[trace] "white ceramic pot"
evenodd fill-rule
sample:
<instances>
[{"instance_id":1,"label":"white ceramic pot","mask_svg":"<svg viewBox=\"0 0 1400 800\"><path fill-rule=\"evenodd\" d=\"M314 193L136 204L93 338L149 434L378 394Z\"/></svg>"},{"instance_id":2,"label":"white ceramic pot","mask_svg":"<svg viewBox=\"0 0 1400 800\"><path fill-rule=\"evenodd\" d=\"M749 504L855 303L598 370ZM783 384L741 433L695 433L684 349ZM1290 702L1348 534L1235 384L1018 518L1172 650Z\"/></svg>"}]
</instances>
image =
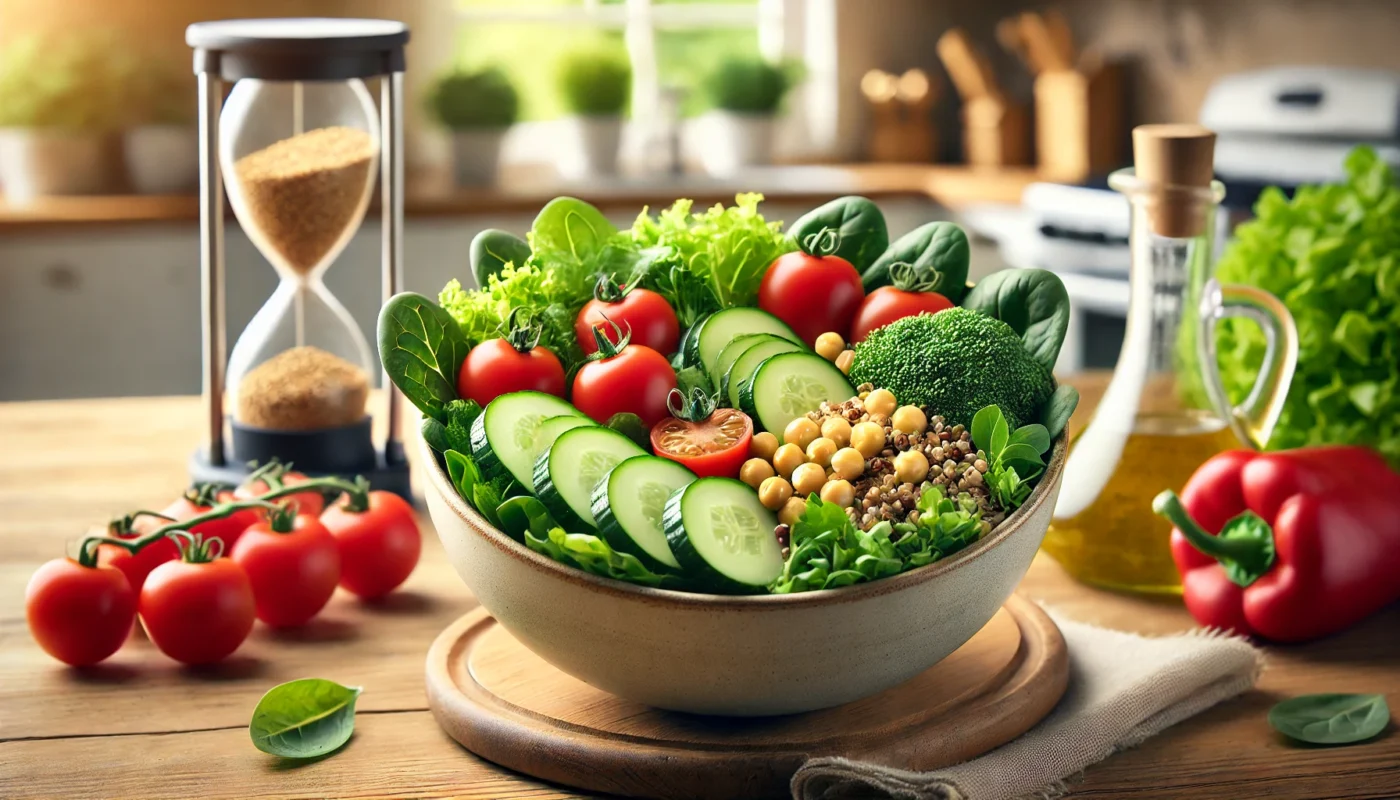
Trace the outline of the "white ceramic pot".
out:
<instances>
[{"instance_id":1,"label":"white ceramic pot","mask_svg":"<svg viewBox=\"0 0 1400 800\"><path fill-rule=\"evenodd\" d=\"M110 173L107 156L107 138L102 134L41 128L0 128L0 186L8 202L15 205L26 205L43 196L97 194L108 189Z\"/></svg>"},{"instance_id":2,"label":"white ceramic pot","mask_svg":"<svg viewBox=\"0 0 1400 800\"><path fill-rule=\"evenodd\" d=\"M491 186L496 182L503 142L509 128L489 128L485 129L465 129L452 131L452 150L456 186L467 187Z\"/></svg>"},{"instance_id":3,"label":"white ceramic pot","mask_svg":"<svg viewBox=\"0 0 1400 800\"><path fill-rule=\"evenodd\" d=\"M198 128L193 125L146 125L127 130L123 137L123 153L128 177L132 187L138 194L176 194L193 193L198 187Z\"/></svg>"},{"instance_id":4,"label":"white ceramic pot","mask_svg":"<svg viewBox=\"0 0 1400 800\"><path fill-rule=\"evenodd\" d=\"M570 157L563 160L559 166L562 174L573 179L615 175L618 171L619 154L623 127L623 120L620 115L580 115L566 119L567 124L572 130L576 146L573 153L565 153Z\"/></svg>"},{"instance_id":5,"label":"white ceramic pot","mask_svg":"<svg viewBox=\"0 0 1400 800\"><path fill-rule=\"evenodd\" d=\"M747 167L767 165L772 161L775 116L771 114L751 114L720 110L707 112L701 120L702 136L700 151L701 162L706 172L716 177L732 177Z\"/></svg>"},{"instance_id":6,"label":"white ceramic pot","mask_svg":"<svg viewBox=\"0 0 1400 800\"><path fill-rule=\"evenodd\" d=\"M990 620L1026 573L1048 527L1059 490L1067 445L1063 436L1056 443L1044 477L1025 505L982 541L949 559L892 577L850 587L799 594L735 597L652 589L594 576L536 553L497 530L459 497L428 446L421 446L428 477L426 496L429 512L451 562L483 606L521 643L566 673L620 697L661 708L705 714L752 716L793 713L835 706L869 696L910 679L955 651Z\"/></svg>"}]
</instances>

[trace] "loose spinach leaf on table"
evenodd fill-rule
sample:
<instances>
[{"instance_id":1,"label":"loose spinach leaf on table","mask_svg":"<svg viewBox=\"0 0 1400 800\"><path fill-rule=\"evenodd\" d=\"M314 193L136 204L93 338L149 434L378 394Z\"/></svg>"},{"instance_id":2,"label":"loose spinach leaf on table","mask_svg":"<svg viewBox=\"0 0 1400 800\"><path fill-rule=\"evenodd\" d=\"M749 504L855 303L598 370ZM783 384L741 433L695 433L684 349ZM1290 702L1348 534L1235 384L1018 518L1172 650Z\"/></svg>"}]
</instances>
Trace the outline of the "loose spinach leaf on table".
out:
<instances>
[{"instance_id":1,"label":"loose spinach leaf on table","mask_svg":"<svg viewBox=\"0 0 1400 800\"><path fill-rule=\"evenodd\" d=\"M457 399L456 378L469 347L458 325L448 313L424 295L407 292L392 297L381 310L378 321L378 342L381 360L389 378L424 414L446 424L445 408L452 400Z\"/></svg>"},{"instance_id":2,"label":"loose spinach leaf on table","mask_svg":"<svg viewBox=\"0 0 1400 800\"><path fill-rule=\"evenodd\" d=\"M519 237L501 229L486 229L477 234L472 240L469 251L470 264L478 288L487 286L489 277L500 273L507 263L522 267L529 259L532 253L529 244Z\"/></svg>"},{"instance_id":3,"label":"loose spinach leaf on table","mask_svg":"<svg viewBox=\"0 0 1400 800\"><path fill-rule=\"evenodd\" d=\"M962 305L981 312L1005 322L1021 336L1027 350L1033 358L1048 370L1053 369L1065 337L1070 317L1070 300L1062 282L1054 273L1039 269L1008 269L994 273L976 284L963 299Z\"/></svg>"},{"instance_id":4,"label":"loose spinach leaf on table","mask_svg":"<svg viewBox=\"0 0 1400 800\"><path fill-rule=\"evenodd\" d=\"M358 687L347 687L325 679L300 679L274 686L258 701L249 726L250 737L258 750L279 756L297 759L315 758L331 753L345 744L353 732L356 701L362 690Z\"/></svg>"},{"instance_id":5,"label":"loose spinach leaf on table","mask_svg":"<svg viewBox=\"0 0 1400 800\"><path fill-rule=\"evenodd\" d=\"M891 268L895 263L906 263L912 267L917 282L927 285L929 290L943 295L955 304L961 301L967 289L966 285L970 262L970 247L965 231L953 222L939 221L925 224L900 237L881 254L864 274L862 280L865 290L869 292L892 283Z\"/></svg>"},{"instance_id":6,"label":"loose spinach leaf on table","mask_svg":"<svg viewBox=\"0 0 1400 800\"><path fill-rule=\"evenodd\" d=\"M1361 742L1380 734L1390 722L1390 712L1384 696L1379 694L1313 694L1282 701L1271 708L1267 716L1270 725L1288 737L1308 743L1344 745Z\"/></svg>"},{"instance_id":7,"label":"loose spinach leaf on table","mask_svg":"<svg viewBox=\"0 0 1400 800\"><path fill-rule=\"evenodd\" d=\"M811 235L830 229L837 233L839 240L834 254L851 263L858 272L864 273L888 247L889 240L886 222L878 206L866 197L847 196L833 200L810 211L797 219L788 230L789 235L800 245Z\"/></svg>"}]
</instances>

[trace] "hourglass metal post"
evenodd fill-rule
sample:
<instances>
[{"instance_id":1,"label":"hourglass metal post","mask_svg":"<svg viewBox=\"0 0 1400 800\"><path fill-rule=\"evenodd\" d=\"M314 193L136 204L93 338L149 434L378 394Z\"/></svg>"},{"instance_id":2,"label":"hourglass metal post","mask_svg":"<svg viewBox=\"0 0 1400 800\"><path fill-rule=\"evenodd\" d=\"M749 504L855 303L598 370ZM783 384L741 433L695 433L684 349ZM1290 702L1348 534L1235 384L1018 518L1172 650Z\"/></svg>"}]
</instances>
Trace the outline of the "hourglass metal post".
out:
<instances>
[{"instance_id":1,"label":"hourglass metal post","mask_svg":"<svg viewBox=\"0 0 1400 800\"><path fill-rule=\"evenodd\" d=\"M382 243L381 266L382 302L386 302L399 291L403 283L403 129L403 71L395 71L381 80L381 139ZM399 440L401 421L401 396L386 373L382 373L381 387L387 398L384 456L387 463L394 464L404 462L403 448Z\"/></svg>"}]
</instances>

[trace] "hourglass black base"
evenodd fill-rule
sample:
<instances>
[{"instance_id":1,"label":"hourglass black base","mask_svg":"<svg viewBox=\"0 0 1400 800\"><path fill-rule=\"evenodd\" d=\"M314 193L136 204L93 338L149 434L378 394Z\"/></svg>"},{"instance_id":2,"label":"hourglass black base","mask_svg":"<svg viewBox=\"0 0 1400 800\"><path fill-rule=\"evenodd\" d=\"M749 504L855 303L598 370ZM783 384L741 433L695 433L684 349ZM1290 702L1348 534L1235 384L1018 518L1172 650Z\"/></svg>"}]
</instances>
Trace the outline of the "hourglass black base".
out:
<instances>
[{"instance_id":1,"label":"hourglass black base","mask_svg":"<svg viewBox=\"0 0 1400 800\"><path fill-rule=\"evenodd\" d=\"M367 479L373 489L390 491L412 501L408 464L400 446L396 445L393 452L379 452L373 445L370 418L366 417L360 422L349 426L309 431L285 431L254 428L230 421L232 453L223 465L210 464L204 451L195 451L190 460L191 475L195 483L239 484L256 466L275 459L310 476L334 475L349 478L359 475Z\"/></svg>"}]
</instances>

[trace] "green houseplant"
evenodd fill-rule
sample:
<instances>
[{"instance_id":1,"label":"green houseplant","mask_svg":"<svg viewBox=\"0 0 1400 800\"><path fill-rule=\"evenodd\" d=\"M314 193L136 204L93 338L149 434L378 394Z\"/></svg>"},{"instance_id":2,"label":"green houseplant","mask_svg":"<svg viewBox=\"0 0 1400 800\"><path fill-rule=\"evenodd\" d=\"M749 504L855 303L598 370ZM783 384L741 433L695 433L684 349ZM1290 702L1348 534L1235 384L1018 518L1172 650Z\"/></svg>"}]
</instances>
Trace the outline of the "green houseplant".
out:
<instances>
[{"instance_id":1,"label":"green houseplant","mask_svg":"<svg viewBox=\"0 0 1400 800\"><path fill-rule=\"evenodd\" d=\"M710 110L705 121L709 130L701 157L706 170L714 175L731 175L748 166L771 163L774 121L784 97L801 78L800 68L790 63L777 64L755 57L726 59L704 78L700 88Z\"/></svg>"},{"instance_id":2,"label":"green houseplant","mask_svg":"<svg viewBox=\"0 0 1400 800\"><path fill-rule=\"evenodd\" d=\"M198 187L198 137L195 115L197 100L194 80L186 65L132 58L120 72L126 96L126 122L123 134L123 153L128 177L133 189L140 194L193 193Z\"/></svg>"},{"instance_id":3,"label":"green houseplant","mask_svg":"<svg viewBox=\"0 0 1400 800\"><path fill-rule=\"evenodd\" d=\"M509 77L501 69L495 67L478 70L455 69L440 76L425 97L428 115L451 131L456 182L464 186L489 184L495 181L504 136L519 115L519 96Z\"/></svg>"},{"instance_id":4,"label":"green houseplant","mask_svg":"<svg viewBox=\"0 0 1400 800\"><path fill-rule=\"evenodd\" d=\"M561 58L557 68L557 85L564 105L572 115L569 120L578 144L578 152L573 164L560 164L563 171L573 177L616 174L624 113L630 97L632 72L626 53L617 48L595 47L572 51Z\"/></svg>"}]
</instances>

